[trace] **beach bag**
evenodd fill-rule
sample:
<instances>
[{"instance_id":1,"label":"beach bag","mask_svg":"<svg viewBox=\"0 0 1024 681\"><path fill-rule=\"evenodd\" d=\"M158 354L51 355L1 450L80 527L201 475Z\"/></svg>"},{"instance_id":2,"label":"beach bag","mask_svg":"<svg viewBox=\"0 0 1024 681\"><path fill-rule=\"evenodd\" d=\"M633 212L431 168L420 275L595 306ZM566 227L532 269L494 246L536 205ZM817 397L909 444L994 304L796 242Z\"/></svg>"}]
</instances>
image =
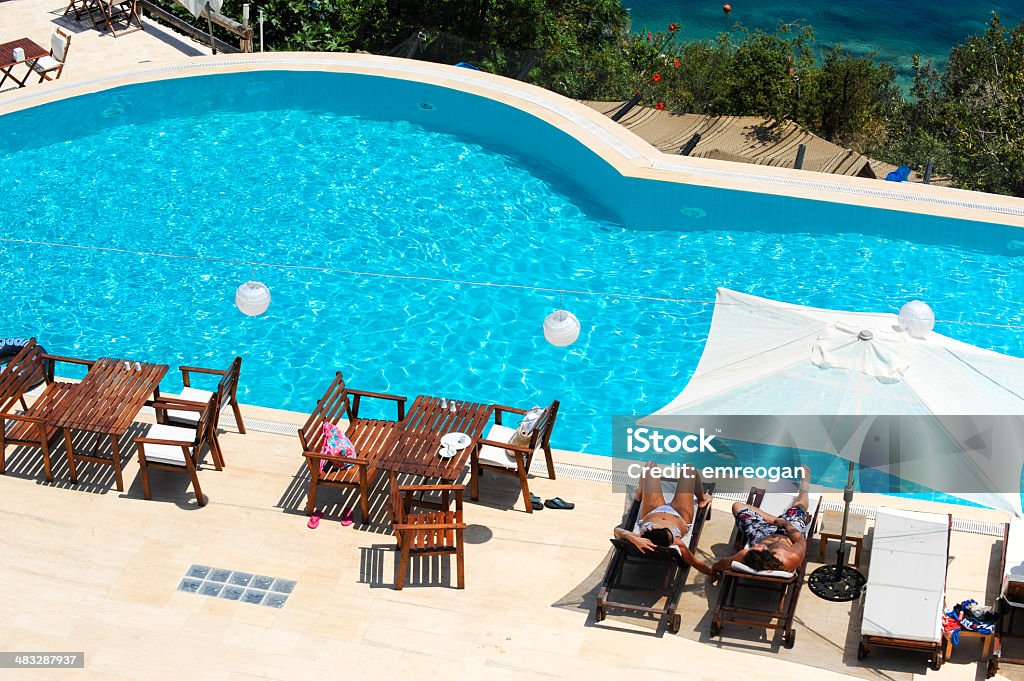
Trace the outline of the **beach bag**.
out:
<instances>
[{"instance_id":1,"label":"beach bag","mask_svg":"<svg viewBox=\"0 0 1024 681\"><path fill-rule=\"evenodd\" d=\"M325 422L323 426L323 443L321 449L323 454L348 458L356 458L356 451L354 445L346 435L340 431L334 423ZM352 464L339 464L328 460L320 459L320 473L351 469Z\"/></svg>"}]
</instances>

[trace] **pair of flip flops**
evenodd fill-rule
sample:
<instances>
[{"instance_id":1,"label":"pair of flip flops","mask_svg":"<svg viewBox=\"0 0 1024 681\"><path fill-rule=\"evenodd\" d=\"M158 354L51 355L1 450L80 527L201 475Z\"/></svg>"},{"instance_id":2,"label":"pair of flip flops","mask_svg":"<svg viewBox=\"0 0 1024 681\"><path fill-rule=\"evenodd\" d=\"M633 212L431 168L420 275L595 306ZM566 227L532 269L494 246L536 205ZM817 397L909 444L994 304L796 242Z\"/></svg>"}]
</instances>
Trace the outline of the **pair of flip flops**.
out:
<instances>
[{"instance_id":1,"label":"pair of flip flops","mask_svg":"<svg viewBox=\"0 0 1024 681\"><path fill-rule=\"evenodd\" d=\"M345 509L342 515L340 523L343 527L351 526L354 522L352 509ZM319 525L320 521L322 517L322 513L318 511L314 511L307 523L307 527L310 529L316 529Z\"/></svg>"},{"instance_id":2,"label":"pair of flip flops","mask_svg":"<svg viewBox=\"0 0 1024 681\"><path fill-rule=\"evenodd\" d=\"M575 508L575 504L564 500L559 497L556 497L543 502L539 496L531 494L531 505L534 510L543 510L544 507L560 510L571 510Z\"/></svg>"}]
</instances>

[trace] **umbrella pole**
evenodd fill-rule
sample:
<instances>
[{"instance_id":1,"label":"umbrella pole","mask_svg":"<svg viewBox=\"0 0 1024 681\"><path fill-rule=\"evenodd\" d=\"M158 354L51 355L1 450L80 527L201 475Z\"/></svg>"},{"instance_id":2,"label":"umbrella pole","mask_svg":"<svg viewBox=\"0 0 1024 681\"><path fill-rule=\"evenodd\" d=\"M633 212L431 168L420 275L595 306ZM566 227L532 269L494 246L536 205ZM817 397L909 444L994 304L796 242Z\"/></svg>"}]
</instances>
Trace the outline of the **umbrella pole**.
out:
<instances>
[{"instance_id":1,"label":"umbrella pole","mask_svg":"<svg viewBox=\"0 0 1024 681\"><path fill-rule=\"evenodd\" d=\"M850 507L853 498L854 486L854 464L851 460L849 464L847 485L844 489L844 512L841 531L840 545L837 554L836 570L835 575L837 580L841 579L842 569L845 564L845 559L846 545Z\"/></svg>"},{"instance_id":2,"label":"umbrella pole","mask_svg":"<svg viewBox=\"0 0 1024 681\"><path fill-rule=\"evenodd\" d=\"M217 54L217 50L214 41L214 36L212 26L212 21L210 17L211 9L208 2L207 2L204 10L207 15L208 27L209 35L210 37L212 54L215 55Z\"/></svg>"},{"instance_id":3,"label":"umbrella pole","mask_svg":"<svg viewBox=\"0 0 1024 681\"><path fill-rule=\"evenodd\" d=\"M851 601L859 597L866 580L862 574L854 568L845 565L846 544L849 514L854 490L854 461L849 464L848 482L844 490L844 511L840 543L836 563L819 567L808 578L808 588L816 595L828 601L839 602Z\"/></svg>"}]
</instances>

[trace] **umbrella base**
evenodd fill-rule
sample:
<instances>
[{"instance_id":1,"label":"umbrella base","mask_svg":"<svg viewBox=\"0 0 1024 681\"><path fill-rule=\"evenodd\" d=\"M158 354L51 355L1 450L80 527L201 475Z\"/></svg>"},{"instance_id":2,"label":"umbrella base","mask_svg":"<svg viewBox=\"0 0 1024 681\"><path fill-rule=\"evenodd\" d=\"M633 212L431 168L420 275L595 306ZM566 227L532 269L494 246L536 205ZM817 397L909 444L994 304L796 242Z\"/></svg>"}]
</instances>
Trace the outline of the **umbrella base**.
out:
<instances>
[{"instance_id":1,"label":"umbrella base","mask_svg":"<svg viewBox=\"0 0 1024 681\"><path fill-rule=\"evenodd\" d=\"M857 570L848 566L825 565L813 571L808 579L808 587L812 593L825 600L833 602L848 602L858 598L867 579Z\"/></svg>"}]
</instances>

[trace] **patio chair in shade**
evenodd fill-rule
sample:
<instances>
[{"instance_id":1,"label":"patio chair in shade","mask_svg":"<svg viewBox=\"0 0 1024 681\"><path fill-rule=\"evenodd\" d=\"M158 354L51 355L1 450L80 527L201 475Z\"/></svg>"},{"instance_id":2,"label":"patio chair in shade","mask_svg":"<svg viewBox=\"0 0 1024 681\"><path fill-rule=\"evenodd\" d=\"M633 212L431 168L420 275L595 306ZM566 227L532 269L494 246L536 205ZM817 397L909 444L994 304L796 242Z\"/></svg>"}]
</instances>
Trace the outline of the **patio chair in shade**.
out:
<instances>
[{"instance_id":1,"label":"patio chair in shade","mask_svg":"<svg viewBox=\"0 0 1024 681\"><path fill-rule=\"evenodd\" d=\"M221 411L230 405L232 409L238 433L245 434L246 430L236 395L239 381L242 361L242 357L236 357L226 370L222 370L188 366L179 367L182 374L183 386L180 396L183 399L196 402L207 402L213 393L207 390L200 389L192 386L193 374L220 376L216 391ZM168 422L174 424L183 424L194 425L197 419L197 414L193 412L173 409L167 412Z\"/></svg>"},{"instance_id":2,"label":"patio chair in shade","mask_svg":"<svg viewBox=\"0 0 1024 681\"><path fill-rule=\"evenodd\" d=\"M1024 665L1024 657L1007 655L1003 645L1003 638L1024 639L1024 634L1014 633L1014 623L1016 616L1024 612L1024 519L1014 516L1004 527L1004 538L1000 573L1002 577L1001 582L1000 596L997 602L999 617L994 634L993 653L987 668L987 679L998 673L1000 663Z\"/></svg>"},{"instance_id":3,"label":"patio chair in shade","mask_svg":"<svg viewBox=\"0 0 1024 681\"><path fill-rule=\"evenodd\" d=\"M51 36L51 45L50 54L42 57L32 64L32 68L40 77L40 83L46 80L57 80L61 76L70 46L71 35L58 28Z\"/></svg>"},{"instance_id":4,"label":"patio chair in shade","mask_svg":"<svg viewBox=\"0 0 1024 681\"><path fill-rule=\"evenodd\" d=\"M466 528L463 516L464 485L440 484L435 485L413 485L401 486L391 485L389 500L389 509L397 543L398 558L395 589L400 590L404 588L408 565L412 558L424 556L455 555L457 582L457 589L465 588L464 559L464 532ZM413 494L437 492L441 495L441 510L412 512ZM455 505L454 510L449 510L453 494Z\"/></svg>"},{"instance_id":5,"label":"patio chair in shade","mask_svg":"<svg viewBox=\"0 0 1024 681\"><path fill-rule=\"evenodd\" d=\"M710 637L716 637L728 622L782 631L784 647L792 648L795 643L794 617L800 592L804 583L807 555L805 550L804 559L794 572L777 570L757 571L742 563L733 561L730 568L724 570L719 587L719 596L710 627ZM774 516L779 516L795 502L797 492L769 492L760 488L751 488L746 502ZM808 544L813 537L822 499L820 494L808 494L808 508L811 518L806 538ZM738 552L747 542L746 536L737 529L733 548ZM746 603L747 597L766 594L773 598L754 599L757 603Z\"/></svg>"},{"instance_id":6,"label":"patio chair in shade","mask_svg":"<svg viewBox=\"0 0 1024 681\"><path fill-rule=\"evenodd\" d=\"M666 618L668 629L673 633L678 633L681 625L681 617L676 611L683 588L691 566L684 561L677 546L659 547L647 552L642 552L628 540L612 538L613 554L605 573L597 598L595 610L595 622L602 622L610 608L625 610ZM693 520L683 541L692 553L696 552L705 522L710 516L711 502L701 509L695 497ZM614 600L616 591L628 591L640 595L650 596L657 600L665 599L664 606L658 607ZM635 497L622 526L639 535L641 499ZM656 567L660 568L657 582L641 580L636 577L649 577ZM715 483L704 483L704 492L713 498ZM670 483L674 486L676 481L665 478L662 483Z\"/></svg>"},{"instance_id":7,"label":"patio chair in shade","mask_svg":"<svg viewBox=\"0 0 1024 681\"><path fill-rule=\"evenodd\" d=\"M880 507L876 513L868 579L863 599L862 638L858 648L858 660L867 655L872 645L932 652L932 669L939 670L944 660L942 620L944 604L952 515L909 511Z\"/></svg>"},{"instance_id":8,"label":"patio chair in shade","mask_svg":"<svg viewBox=\"0 0 1024 681\"><path fill-rule=\"evenodd\" d=\"M198 505L203 506L207 502L202 493L197 473L204 448L208 447L217 470L223 469L223 460L214 425L219 406L217 395L213 394L205 404L163 396L152 405L159 415L168 410L191 411L199 415L194 428L158 423L152 426L145 436L135 439L139 460L144 499L151 499L149 467L188 473L192 482Z\"/></svg>"},{"instance_id":9,"label":"patio chair in shade","mask_svg":"<svg viewBox=\"0 0 1024 681\"><path fill-rule=\"evenodd\" d=\"M504 406L494 405L494 422L471 455L471 499L479 499L479 475L484 469L519 478L524 505L528 514L533 512L528 479L530 467L535 455L542 454L546 457L548 477L555 480L555 474L550 443L550 437L560 404L555 399L539 416L522 444L512 442L517 434L517 427L507 425L502 422L503 415L508 414L527 416L527 410Z\"/></svg>"}]
</instances>

